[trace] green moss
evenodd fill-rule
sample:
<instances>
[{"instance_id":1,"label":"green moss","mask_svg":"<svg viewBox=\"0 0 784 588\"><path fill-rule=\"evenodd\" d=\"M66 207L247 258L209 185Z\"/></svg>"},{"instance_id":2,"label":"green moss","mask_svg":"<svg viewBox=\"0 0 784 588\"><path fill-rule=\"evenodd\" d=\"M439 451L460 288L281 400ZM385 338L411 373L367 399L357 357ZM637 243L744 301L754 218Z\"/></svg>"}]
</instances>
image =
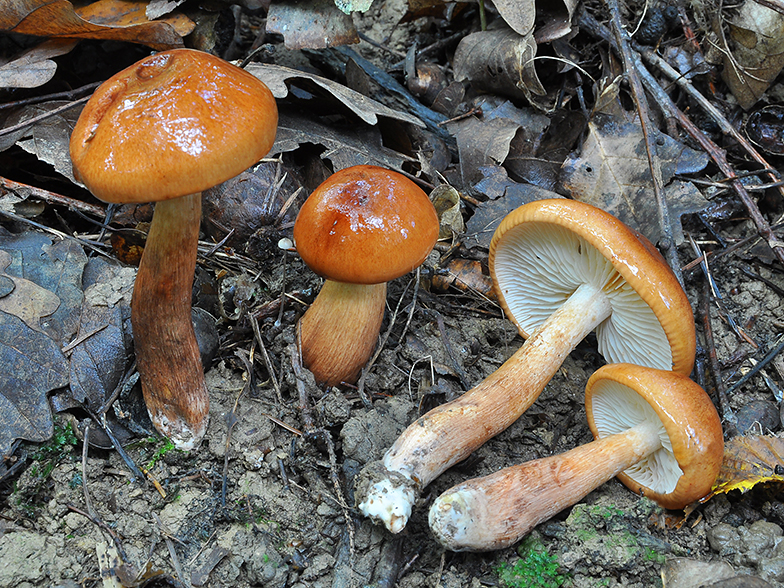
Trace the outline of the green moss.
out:
<instances>
[{"instance_id":1,"label":"green moss","mask_svg":"<svg viewBox=\"0 0 784 588\"><path fill-rule=\"evenodd\" d=\"M174 444L167 438L162 438L163 443L162 446L157 449L148 463L146 467L146 471L151 471L155 466L159 460L163 458L168 452L175 449Z\"/></svg>"},{"instance_id":2,"label":"green moss","mask_svg":"<svg viewBox=\"0 0 784 588\"><path fill-rule=\"evenodd\" d=\"M557 588L563 585L566 580L566 576L558 573L560 568L557 557L549 553L546 547L538 537L530 536L522 542L517 551L520 558L512 565L506 562L500 565L497 570L501 584L509 588Z\"/></svg>"},{"instance_id":3,"label":"green moss","mask_svg":"<svg viewBox=\"0 0 784 588\"><path fill-rule=\"evenodd\" d=\"M24 485L20 486L16 484L14 492L16 504L34 516L37 509L49 499L48 492L48 481L52 472L59 463L74 456L74 449L78 441L71 423L64 423L60 420L55 420L53 435L47 442L38 446L29 454L33 462L28 471L29 477Z\"/></svg>"}]
</instances>

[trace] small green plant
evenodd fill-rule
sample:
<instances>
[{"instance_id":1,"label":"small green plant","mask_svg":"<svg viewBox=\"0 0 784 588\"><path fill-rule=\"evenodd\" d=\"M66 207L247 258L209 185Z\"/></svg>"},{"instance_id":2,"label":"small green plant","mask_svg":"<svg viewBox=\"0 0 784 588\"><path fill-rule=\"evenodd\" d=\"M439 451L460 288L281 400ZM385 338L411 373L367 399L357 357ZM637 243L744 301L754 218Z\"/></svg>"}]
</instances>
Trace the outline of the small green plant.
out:
<instances>
[{"instance_id":1,"label":"small green plant","mask_svg":"<svg viewBox=\"0 0 784 588\"><path fill-rule=\"evenodd\" d=\"M534 536L530 536L522 542L517 551L520 558L512 565L505 563L501 564L497 571L502 584L510 588L558 588L563 585L566 580L566 576L558 573L560 567L556 556L550 554L541 540Z\"/></svg>"},{"instance_id":2,"label":"small green plant","mask_svg":"<svg viewBox=\"0 0 784 588\"><path fill-rule=\"evenodd\" d=\"M147 470L150 471L154 468L158 461L164 457L167 453L175 448L174 444L167 438L163 438L163 445L157 449L148 463L146 467Z\"/></svg>"},{"instance_id":3,"label":"small green plant","mask_svg":"<svg viewBox=\"0 0 784 588\"><path fill-rule=\"evenodd\" d=\"M65 424L55 420L53 436L45 443L39 446L31 453L30 457L33 462L28 472L29 477L24 485L15 485L14 493L17 505L34 515L37 508L48 499L46 492L49 476L58 464L72 455L78 440L70 423Z\"/></svg>"}]
</instances>

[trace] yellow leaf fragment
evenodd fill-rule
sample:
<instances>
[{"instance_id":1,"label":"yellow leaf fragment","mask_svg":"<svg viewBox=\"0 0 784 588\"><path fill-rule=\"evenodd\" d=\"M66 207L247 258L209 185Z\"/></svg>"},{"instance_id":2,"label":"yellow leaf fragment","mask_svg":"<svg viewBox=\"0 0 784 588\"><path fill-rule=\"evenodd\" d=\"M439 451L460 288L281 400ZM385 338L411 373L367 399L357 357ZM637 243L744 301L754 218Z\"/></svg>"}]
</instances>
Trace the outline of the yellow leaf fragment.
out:
<instances>
[{"instance_id":1,"label":"yellow leaf fragment","mask_svg":"<svg viewBox=\"0 0 784 588\"><path fill-rule=\"evenodd\" d=\"M703 502L715 495L729 492L733 490L747 491L759 483L784 482L784 439L773 436L739 436L725 443L725 451L722 465L718 476L710 494L704 498Z\"/></svg>"}]
</instances>

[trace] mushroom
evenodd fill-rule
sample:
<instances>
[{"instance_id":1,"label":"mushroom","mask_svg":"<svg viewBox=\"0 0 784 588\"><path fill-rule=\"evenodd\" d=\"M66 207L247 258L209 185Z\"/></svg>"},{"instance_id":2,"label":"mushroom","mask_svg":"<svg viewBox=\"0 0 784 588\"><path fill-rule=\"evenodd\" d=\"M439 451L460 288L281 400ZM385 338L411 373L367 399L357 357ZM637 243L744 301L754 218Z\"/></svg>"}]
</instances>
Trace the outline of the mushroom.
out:
<instances>
[{"instance_id":1,"label":"mushroom","mask_svg":"<svg viewBox=\"0 0 784 588\"><path fill-rule=\"evenodd\" d=\"M586 411L594 441L564 453L505 468L490 475L470 480L451 488L438 497L430 509L429 522L433 533L446 548L456 551L489 551L512 545L538 525L565 508L576 503L597 487L616 476L634 492L651 499L666 509L680 509L706 495L716 479L723 457L723 436L720 420L714 405L702 388L682 374L627 364L611 364L598 369L588 381L586 388Z\"/></svg>"},{"instance_id":2,"label":"mushroom","mask_svg":"<svg viewBox=\"0 0 784 588\"><path fill-rule=\"evenodd\" d=\"M299 340L303 363L314 375L317 382L330 386L354 382L375 348L385 308L387 282L411 271L420 265L431 251L438 237L439 221L435 209L427 196L415 183L399 173L367 164L343 169L333 174L317 187L300 209L293 231L296 249L307 266L326 279L319 294L299 322Z\"/></svg>"},{"instance_id":3,"label":"mushroom","mask_svg":"<svg viewBox=\"0 0 784 588\"><path fill-rule=\"evenodd\" d=\"M570 352L595 329L599 351L609 363L625 362L688 374L692 368L696 346L692 309L679 283L652 244L611 215L588 204L566 199L545 199L524 205L503 218L491 241L489 263L499 301L526 341L522 347L488 378L457 399L433 409L409 425L380 461L369 464L357 479L356 492L358 508L369 517L384 524L393 533L404 529L419 491L448 468L462 460L489 439L507 428L534 402Z\"/></svg>"},{"instance_id":4,"label":"mushroom","mask_svg":"<svg viewBox=\"0 0 784 588\"><path fill-rule=\"evenodd\" d=\"M181 449L195 448L206 431L209 404L203 369L191 319L191 295L201 214L201 191L233 177L266 155L274 142L278 112L272 94L262 82L243 70L207 53L186 49L176 49L149 56L110 78L95 91L83 110L71 135L70 150L75 176L100 200L115 203L157 202L134 287L131 309L137 365L147 408L155 427Z\"/></svg>"}]
</instances>

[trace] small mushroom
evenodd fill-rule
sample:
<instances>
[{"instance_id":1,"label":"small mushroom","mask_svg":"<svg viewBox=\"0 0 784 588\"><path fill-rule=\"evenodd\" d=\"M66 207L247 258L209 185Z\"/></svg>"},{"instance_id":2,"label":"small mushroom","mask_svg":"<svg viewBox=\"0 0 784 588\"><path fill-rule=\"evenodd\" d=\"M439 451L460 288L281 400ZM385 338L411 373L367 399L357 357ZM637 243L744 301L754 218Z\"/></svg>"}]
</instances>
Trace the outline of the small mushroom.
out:
<instances>
[{"instance_id":1,"label":"small mushroom","mask_svg":"<svg viewBox=\"0 0 784 588\"><path fill-rule=\"evenodd\" d=\"M325 278L321 291L299 322L299 339L303 363L314 375L317 382L330 386L354 382L376 346L385 307L387 282L411 271L420 265L431 251L438 237L439 223L435 209L426 194L412 181L398 173L374 166L362 165L343 169L333 174L312 193L300 209L293 231L297 252L312 270Z\"/></svg>"},{"instance_id":2,"label":"small mushroom","mask_svg":"<svg viewBox=\"0 0 784 588\"><path fill-rule=\"evenodd\" d=\"M209 402L199 350L191 320L191 295L201 215L201 192L236 175L266 155L274 142L278 112L271 91L254 76L212 55L188 49L177 49L152 55L123 70L100 86L85 106L71 136L70 149L75 176L99 199L115 203L157 202L135 284L131 313L137 364L146 405L155 427L181 449L195 448L206 431Z\"/></svg>"},{"instance_id":3,"label":"small mushroom","mask_svg":"<svg viewBox=\"0 0 784 588\"><path fill-rule=\"evenodd\" d=\"M696 346L693 316L687 297L662 257L648 241L606 212L584 203L565 199L548 199L529 203L508 214L496 231L491 242L489 264L500 304L526 340L523 346L488 378L457 399L437 407L415 421L401 435L380 461L368 466L367 475L358 477L356 496L360 511L397 533L405 526L418 492L448 468L462 460L491 437L506 429L534 402L570 352L591 332L595 330L600 352L609 363L625 362L688 374L692 368Z\"/></svg>"},{"instance_id":4,"label":"small mushroom","mask_svg":"<svg viewBox=\"0 0 784 588\"><path fill-rule=\"evenodd\" d=\"M716 479L723 457L723 436L719 416L708 395L685 375L628 364L611 364L598 369L589 380L586 389L586 410L594 441L561 454L506 468L492 474L456 485L439 496L430 509L429 521L432 531L444 546L453 551L489 551L512 545L538 525L565 508L576 503L597 487L616 476L634 492L652 499L664 508L680 509L706 495Z\"/></svg>"}]
</instances>

